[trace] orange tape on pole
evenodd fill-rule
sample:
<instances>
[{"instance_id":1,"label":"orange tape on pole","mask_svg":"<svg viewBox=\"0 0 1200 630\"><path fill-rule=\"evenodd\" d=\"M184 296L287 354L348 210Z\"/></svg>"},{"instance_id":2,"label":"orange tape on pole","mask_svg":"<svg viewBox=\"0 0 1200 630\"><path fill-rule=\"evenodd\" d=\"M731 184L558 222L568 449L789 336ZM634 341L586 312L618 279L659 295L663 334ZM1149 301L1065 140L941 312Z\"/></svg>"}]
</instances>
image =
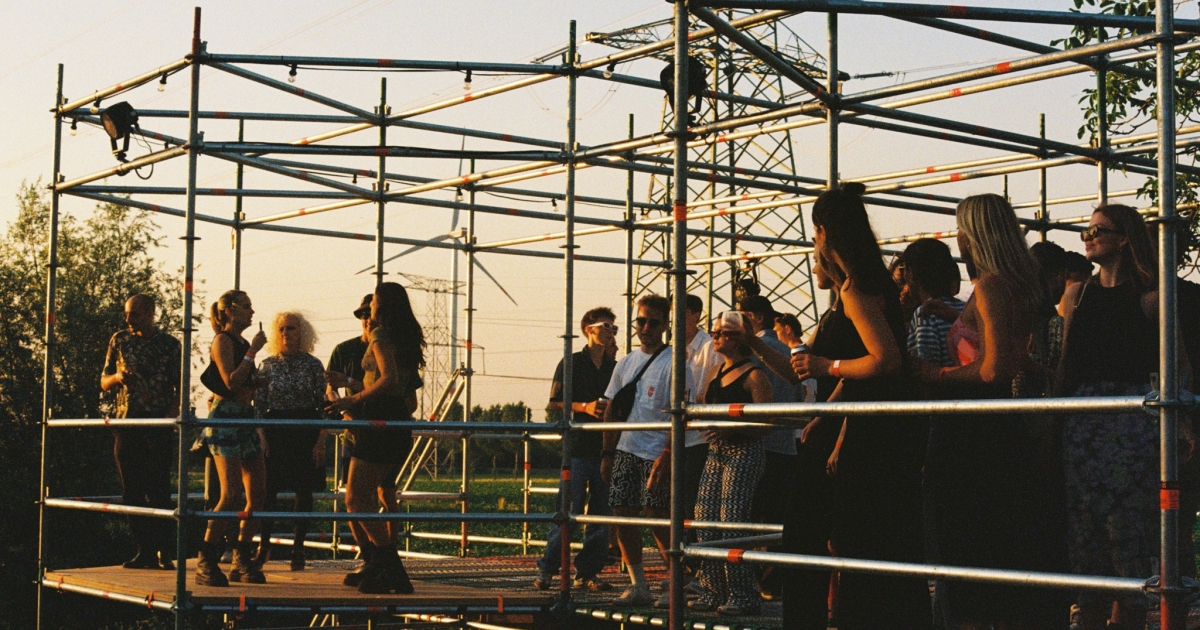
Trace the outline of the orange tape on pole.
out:
<instances>
[{"instance_id":1,"label":"orange tape on pole","mask_svg":"<svg viewBox=\"0 0 1200 630\"><path fill-rule=\"evenodd\" d=\"M740 403L734 403L729 405L728 411L728 415L735 418L743 416L744 410L744 404Z\"/></svg>"},{"instance_id":2,"label":"orange tape on pole","mask_svg":"<svg viewBox=\"0 0 1200 630\"><path fill-rule=\"evenodd\" d=\"M497 613L504 613L504 600L503 596L497 596Z\"/></svg>"},{"instance_id":3,"label":"orange tape on pole","mask_svg":"<svg viewBox=\"0 0 1200 630\"><path fill-rule=\"evenodd\" d=\"M1176 487L1170 487L1165 484L1160 490L1160 510L1179 510L1180 505L1179 494L1179 489Z\"/></svg>"},{"instance_id":4,"label":"orange tape on pole","mask_svg":"<svg viewBox=\"0 0 1200 630\"><path fill-rule=\"evenodd\" d=\"M687 207L686 203L680 202L675 202L673 206L674 221L685 221L687 218Z\"/></svg>"},{"instance_id":5,"label":"orange tape on pole","mask_svg":"<svg viewBox=\"0 0 1200 630\"><path fill-rule=\"evenodd\" d=\"M730 549L727 555L727 561L733 564L739 564L742 562L742 558L744 554L744 549Z\"/></svg>"}]
</instances>

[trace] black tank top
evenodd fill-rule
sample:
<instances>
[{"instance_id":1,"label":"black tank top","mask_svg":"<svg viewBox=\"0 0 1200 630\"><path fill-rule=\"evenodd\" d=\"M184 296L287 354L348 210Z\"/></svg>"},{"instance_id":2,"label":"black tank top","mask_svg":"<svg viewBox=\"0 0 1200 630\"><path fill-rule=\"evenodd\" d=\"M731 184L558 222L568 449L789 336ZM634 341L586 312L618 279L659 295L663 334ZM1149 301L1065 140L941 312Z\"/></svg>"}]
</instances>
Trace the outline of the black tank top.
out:
<instances>
[{"instance_id":1,"label":"black tank top","mask_svg":"<svg viewBox=\"0 0 1200 630\"><path fill-rule=\"evenodd\" d=\"M1105 382L1139 384L1146 384L1151 373L1157 371L1158 357L1158 336L1156 323L1148 320L1142 308L1140 295L1130 281L1111 287L1103 287L1098 281L1092 280L1087 283L1073 316L1065 346L1064 367L1064 394L1072 394L1080 384Z\"/></svg>"},{"instance_id":2,"label":"black tank top","mask_svg":"<svg viewBox=\"0 0 1200 630\"><path fill-rule=\"evenodd\" d=\"M233 393L224 382L219 369L210 357L210 361L200 378L202 384L219 397L224 399L233 398ZM221 332L216 336L228 335L234 346L235 360L245 355L250 347L250 343L239 337L226 332ZM256 366L252 366L252 374L257 370ZM217 340L214 338L214 345Z\"/></svg>"},{"instance_id":3,"label":"black tank top","mask_svg":"<svg viewBox=\"0 0 1200 630\"><path fill-rule=\"evenodd\" d=\"M731 372L749 363L749 359L734 364L728 369L720 369L708 386L705 396L705 403L712 404L753 403L752 394L744 384L750 374L759 368L753 367L742 374L728 385L722 385L722 379Z\"/></svg>"},{"instance_id":4,"label":"black tank top","mask_svg":"<svg viewBox=\"0 0 1200 630\"><path fill-rule=\"evenodd\" d=\"M813 347L813 354L835 360L845 360L863 357L869 354L854 324L845 314L842 308L828 310L822 318ZM908 381L907 370L903 370L865 380L844 379L841 400L847 402L879 400L900 400L907 397L905 385ZM906 356L902 317L898 298L885 294L884 313L898 348L902 356ZM819 391L817 400L826 400L839 379L829 377L818 381Z\"/></svg>"}]
</instances>

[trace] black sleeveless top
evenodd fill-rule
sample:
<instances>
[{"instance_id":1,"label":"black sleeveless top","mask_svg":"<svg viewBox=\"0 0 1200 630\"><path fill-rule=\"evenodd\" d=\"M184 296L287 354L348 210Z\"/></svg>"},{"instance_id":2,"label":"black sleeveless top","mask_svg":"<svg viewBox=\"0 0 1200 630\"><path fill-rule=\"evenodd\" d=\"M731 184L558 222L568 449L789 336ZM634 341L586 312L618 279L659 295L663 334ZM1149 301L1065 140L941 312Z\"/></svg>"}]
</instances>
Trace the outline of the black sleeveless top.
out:
<instances>
[{"instance_id":1,"label":"black sleeveless top","mask_svg":"<svg viewBox=\"0 0 1200 630\"><path fill-rule=\"evenodd\" d=\"M202 384L220 398L227 399L233 398L233 393L225 383L215 363L210 357L210 361L200 378ZM217 335L228 335L234 345L235 360L239 360L249 351L250 343L239 337L226 332L222 332ZM257 371L257 367L253 366L252 374ZM214 345L217 340L214 338Z\"/></svg>"},{"instance_id":2,"label":"black sleeveless top","mask_svg":"<svg viewBox=\"0 0 1200 630\"><path fill-rule=\"evenodd\" d=\"M737 363L728 369L723 368L719 370L708 386L705 396L705 403L713 404L753 403L752 392L745 386L745 382L750 374L759 368L753 367L742 374L728 385L722 385L721 380L731 372L749 363L749 359Z\"/></svg>"},{"instance_id":3,"label":"black sleeveless top","mask_svg":"<svg viewBox=\"0 0 1200 630\"><path fill-rule=\"evenodd\" d=\"M860 358L869 354L854 324L845 314L839 303L839 309L829 309L822 317L812 351L814 355L833 360L846 360ZM909 397L907 369L863 380L844 379L841 401L845 402L899 400ZM905 356L906 339L902 313L897 295L884 294L884 314L901 355ZM839 380L832 377L818 379L818 401L826 400Z\"/></svg>"},{"instance_id":4,"label":"black sleeveless top","mask_svg":"<svg viewBox=\"0 0 1200 630\"><path fill-rule=\"evenodd\" d=\"M1157 371L1158 359L1158 339L1157 322L1149 321L1142 308L1140 295L1130 281L1111 287L1104 287L1094 279L1086 284L1070 325L1064 349L1064 394L1071 395L1081 384L1107 382L1114 383L1147 384L1151 373Z\"/></svg>"}]
</instances>

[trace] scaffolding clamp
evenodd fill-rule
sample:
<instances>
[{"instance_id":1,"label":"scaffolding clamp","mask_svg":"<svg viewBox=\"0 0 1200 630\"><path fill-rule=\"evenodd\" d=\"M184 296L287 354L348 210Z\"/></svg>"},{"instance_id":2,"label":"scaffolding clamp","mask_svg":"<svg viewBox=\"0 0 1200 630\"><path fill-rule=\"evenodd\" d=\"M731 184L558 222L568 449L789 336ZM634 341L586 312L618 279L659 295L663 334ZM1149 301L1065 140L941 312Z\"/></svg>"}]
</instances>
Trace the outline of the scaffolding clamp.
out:
<instances>
[{"instance_id":1,"label":"scaffolding clamp","mask_svg":"<svg viewBox=\"0 0 1200 630\"><path fill-rule=\"evenodd\" d=\"M1159 417L1159 408L1173 408L1178 409L1186 413L1191 411L1196 408L1197 404L1195 395L1186 389L1181 389L1176 400L1172 401L1165 401L1160 399L1160 393L1156 390L1152 391L1145 396L1143 403L1143 409L1149 415L1156 418Z\"/></svg>"},{"instance_id":2,"label":"scaffolding clamp","mask_svg":"<svg viewBox=\"0 0 1200 630\"><path fill-rule=\"evenodd\" d=\"M1164 596L1180 596L1180 601L1189 605L1200 599L1200 582L1193 578L1180 575L1178 587L1160 587L1160 576L1155 575L1147 580L1143 586L1143 591L1152 603L1156 603Z\"/></svg>"}]
</instances>

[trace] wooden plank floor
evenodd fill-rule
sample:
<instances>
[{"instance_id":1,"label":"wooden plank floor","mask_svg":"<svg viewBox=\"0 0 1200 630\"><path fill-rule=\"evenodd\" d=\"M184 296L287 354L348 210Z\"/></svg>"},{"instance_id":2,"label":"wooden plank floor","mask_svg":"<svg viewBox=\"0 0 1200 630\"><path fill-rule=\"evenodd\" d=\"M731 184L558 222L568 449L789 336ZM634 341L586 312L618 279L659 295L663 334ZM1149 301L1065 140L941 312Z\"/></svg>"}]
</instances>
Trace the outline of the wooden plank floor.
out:
<instances>
[{"instance_id":1,"label":"wooden plank floor","mask_svg":"<svg viewBox=\"0 0 1200 630\"><path fill-rule=\"evenodd\" d=\"M454 584L422 578L425 571L412 571L415 593L410 595L366 595L341 584L344 574L355 566L355 562L342 560L310 561L308 570L291 572L286 561L269 562L262 568L267 578L267 584L253 585L233 583L227 588L201 587L194 584L192 576L195 565L195 558L188 561L188 588L198 604L237 605L240 597L252 598L259 605L397 605L414 604L495 606L502 600L506 606L549 606L555 594L527 588L489 588L487 579L473 581L474 585ZM118 566L52 570L46 573L49 581L94 588L144 599L152 595L155 601L174 602L175 571L125 569ZM434 569L432 577L441 572Z\"/></svg>"}]
</instances>

